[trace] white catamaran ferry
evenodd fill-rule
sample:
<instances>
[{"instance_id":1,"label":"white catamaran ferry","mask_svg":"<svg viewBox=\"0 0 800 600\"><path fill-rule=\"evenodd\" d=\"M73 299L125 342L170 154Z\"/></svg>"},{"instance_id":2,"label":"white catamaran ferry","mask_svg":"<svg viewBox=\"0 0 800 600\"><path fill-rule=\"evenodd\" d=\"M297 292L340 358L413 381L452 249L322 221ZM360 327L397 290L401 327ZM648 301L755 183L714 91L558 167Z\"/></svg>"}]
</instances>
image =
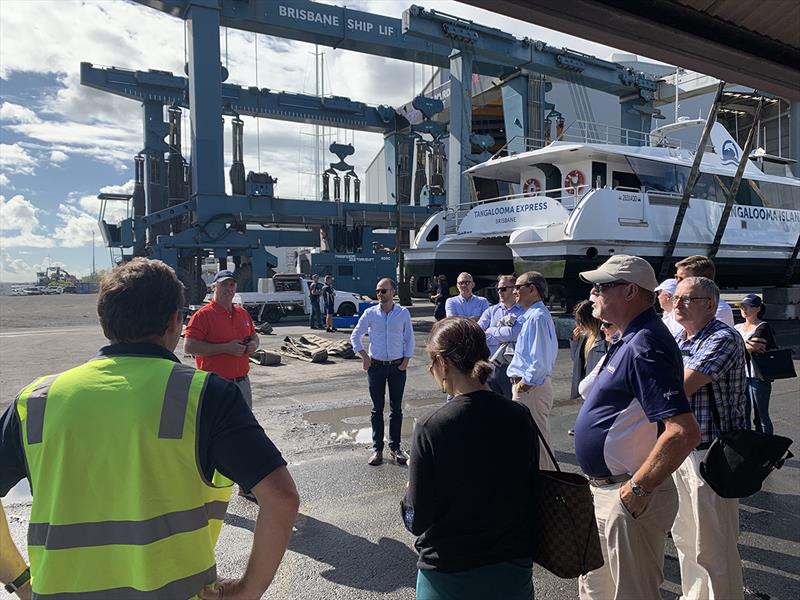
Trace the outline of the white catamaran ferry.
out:
<instances>
[{"instance_id":1,"label":"white catamaran ferry","mask_svg":"<svg viewBox=\"0 0 800 600\"><path fill-rule=\"evenodd\" d=\"M613 254L633 254L649 260L658 273L676 218L682 195L705 121L701 119L685 119L659 128L647 135L577 121L561 138L540 149L516 153L498 153L491 159L466 170L477 200L459 210L443 211L431 217L417 234L412 248L406 254L406 274L415 277L416 291L423 292L431 277L444 273L452 283L458 273L465 270L488 283L500 273L536 270L544 273L551 285L551 299L558 299L570 306L588 293L588 287L579 280L578 272L595 268ZM767 174L751 160L747 163L715 260L720 287L752 287L783 284L800 231L800 179L789 176L782 160L783 175ZM742 151L721 123L714 123L674 253L674 260L694 254L709 254L723 211L727 192L733 181ZM635 136L647 138L646 145L627 145ZM799 283L800 272L794 273L791 283Z\"/></svg>"}]
</instances>

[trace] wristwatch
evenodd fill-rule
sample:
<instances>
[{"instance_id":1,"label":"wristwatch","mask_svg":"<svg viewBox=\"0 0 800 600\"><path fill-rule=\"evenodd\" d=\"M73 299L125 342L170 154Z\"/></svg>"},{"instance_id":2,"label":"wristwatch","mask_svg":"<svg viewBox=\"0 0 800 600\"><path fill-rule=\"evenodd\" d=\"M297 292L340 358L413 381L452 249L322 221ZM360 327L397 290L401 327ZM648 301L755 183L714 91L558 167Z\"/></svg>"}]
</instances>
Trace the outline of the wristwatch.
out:
<instances>
[{"instance_id":1,"label":"wristwatch","mask_svg":"<svg viewBox=\"0 0 800 600\"><path fill-rule=\"evenodd\" d=\"M630 483L631 490L634 496L641 497L645 497L651 495L652 492L649 492L645 490L635 481L631 478Z\"/></svg>"},{"instance_id":2,"label":"wristwatch","mask_svg":"<svg viewBox=\"0 0 800 600\"><path fill-rule=\"evenodd\" d=\"M4 587L9 594L13 594L26 583L30 580L31 576L30 571L30 567L26 567L26 568L16 579L11 582L7 583Z\"/></svg>"}]
</instances>

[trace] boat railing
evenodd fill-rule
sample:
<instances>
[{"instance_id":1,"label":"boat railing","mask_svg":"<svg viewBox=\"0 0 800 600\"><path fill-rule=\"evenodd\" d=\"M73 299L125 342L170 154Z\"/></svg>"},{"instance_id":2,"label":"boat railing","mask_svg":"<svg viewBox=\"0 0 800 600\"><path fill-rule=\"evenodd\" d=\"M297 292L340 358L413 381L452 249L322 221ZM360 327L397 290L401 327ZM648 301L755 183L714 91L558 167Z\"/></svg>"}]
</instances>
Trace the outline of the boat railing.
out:
<instances>
[{"instance_id":1,"label":"boat railing","mask_svg":"<svg viewBox=\"0 0 800 600\"><path fill-rule=\"evenodd\" d=\"M575 120L567 126L561 139L565 141L573 141L585 143L610 144L632 146L655 146L681 149L681 141L658 134L599 123L581 120Z\"/></svg>"},{"instance_id":2,"label":"boat railing","mask_svg":"<svg viewBox=\"0 0 800 600\"><path fill-rule=\"evenodd\" d=\"M551 140L519 136L514 137L492 155L491 160L502 157L543 148L552 141L633 146L652 146L682 150L681 140L666 137L662 135L583 120L575 120L568 125L560 136Z\"/></svg>"}]
</instances>

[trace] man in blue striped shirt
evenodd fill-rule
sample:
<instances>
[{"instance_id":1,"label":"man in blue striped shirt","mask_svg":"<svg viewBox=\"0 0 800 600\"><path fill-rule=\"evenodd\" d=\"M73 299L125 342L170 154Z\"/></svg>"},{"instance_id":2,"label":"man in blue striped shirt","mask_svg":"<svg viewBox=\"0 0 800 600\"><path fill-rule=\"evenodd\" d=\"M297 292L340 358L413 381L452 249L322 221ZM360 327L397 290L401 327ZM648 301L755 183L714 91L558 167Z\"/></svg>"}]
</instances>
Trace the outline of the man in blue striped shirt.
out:
<instances>
[{"instance_id":1,"label":"man in blue striped shirt","mask_svg":"<svg viewBox=\"0 0 800 600\"><path fill-rule=\"evenodd\" d=\"M512 399L511 383L508 378L507 369L514 352L514 344L522 328L521 316L525 311L524 307L516 303L514 294L516 278L512 275L499 275L497 285L497 289L500 302L486 309L477 323L485 331L487 344L495 370L488 382L491 389L497 393Z\"/></svg>"},{"instance_id":2,"label":"man in blue striped shirt","mask_svg":"<svg viewBox=\"0 0 800 600\"><path fill-rule=\"evenodd\" d=\"M547 294L547 284L545 279L539 272L529 271L519 277L514 287L516 300L526 311L522 317L523 324L516 343L514 357L508 367L507 373L513 386L512 391L514 400L520 402L528 407L544 439L549 443L549 416L553 402L553 390L550 376L556 362L558 343L553 320L543 301ZM548 469L554 468L546 451L542 446L539 456L540 468Z\"/></svg>"},{"instance_id":3,"label":"man in blue striped shirt","mask_svg":"<svg viewBox=\"0 0 800 600\"><path fill-rule=\"evenodd\" d=\"M369 460L370 465L377 466L383 462L384 435L384 412L386 389L388 384L390 407L389 432L389 445L391 458L399 464L406 464L408 456L400 447L402 420L402 398L405 386L407 365L413 355L415 343L409 310L393 303L396 285L391 278L383 278L375 288L379 304L364 311L351 335L351 341L354 351L361 356L368 379L369 391L373 405L371 416L373 452ZM370 339L369 352L364 350L362 338L367 333Z\"/></svg>"}]
</instances>

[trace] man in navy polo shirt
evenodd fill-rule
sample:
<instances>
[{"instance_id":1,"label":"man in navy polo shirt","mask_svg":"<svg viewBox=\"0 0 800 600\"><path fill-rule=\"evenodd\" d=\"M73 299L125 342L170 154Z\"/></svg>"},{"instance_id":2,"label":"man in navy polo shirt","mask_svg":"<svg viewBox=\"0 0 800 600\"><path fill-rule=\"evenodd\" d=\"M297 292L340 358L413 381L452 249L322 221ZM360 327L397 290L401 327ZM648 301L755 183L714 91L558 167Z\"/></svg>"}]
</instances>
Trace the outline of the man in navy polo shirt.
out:
<instances>
[{"instance_id":1,"label":"man in navy polo shirt","mask_svg":"<svg viewBox=\"0 0 800 600\"><path fill-rule=\"evenodd\" d=\"M594 316L617 325L623 335L610 348L578 417L575 428L576 457L581 468L590 480L605 565L579 579L580 599L627 599L660 598L659 588L663 580L664 543L677 511L677 493L671 475L700 441L699 428L683 390L683 367L680 352L668 329L653 309L654 291L658 284L651 266L640 257L616 255L595 270L581 273L581 278L592 285L595 298Z\"/></svg>"}]
</instances>

